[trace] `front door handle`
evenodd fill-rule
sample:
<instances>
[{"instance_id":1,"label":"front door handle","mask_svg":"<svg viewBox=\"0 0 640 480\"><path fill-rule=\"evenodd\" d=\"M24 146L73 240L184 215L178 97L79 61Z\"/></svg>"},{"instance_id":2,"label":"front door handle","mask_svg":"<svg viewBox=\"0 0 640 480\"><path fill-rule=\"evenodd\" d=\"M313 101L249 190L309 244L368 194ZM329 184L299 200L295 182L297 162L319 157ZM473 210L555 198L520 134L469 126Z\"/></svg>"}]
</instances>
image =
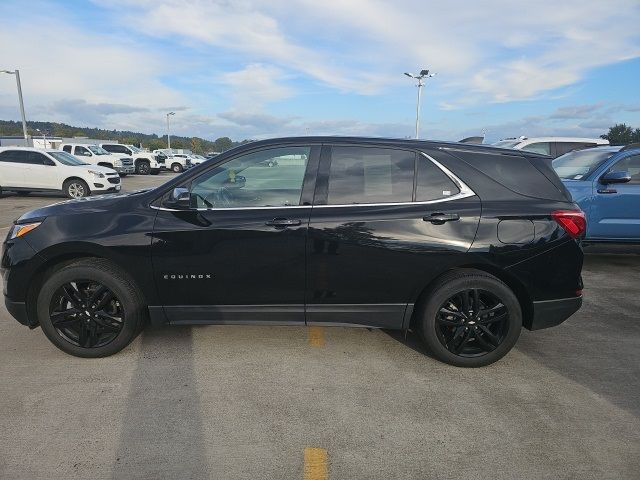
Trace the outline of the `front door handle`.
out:
<instances>
[{"instance_id":1,"label":"front door handle","mask_svg":"<svg viewBox=\"0 0 640 480\"><path fill-rule=\"evenodd\" d=\"M424 217L423 216L423 220L431 223L437 225L441 225L447 222L453 221L457 221L460 219L459 215L454 213L450 214L441 213L437 212Z\"/></svg>"},{"instance_id":2,"label":"front door handle","mask_svg":"<svg viewBox=\"0 0 640 480\"><path fill-rule=\"evenodd\" d=\"M275 219L265 222L266 225L271 226L278 227L282 228L292 226L297 226L301 225L301 220L297 219L279 218L273 218Z\"/></svg>"}]
</instances>

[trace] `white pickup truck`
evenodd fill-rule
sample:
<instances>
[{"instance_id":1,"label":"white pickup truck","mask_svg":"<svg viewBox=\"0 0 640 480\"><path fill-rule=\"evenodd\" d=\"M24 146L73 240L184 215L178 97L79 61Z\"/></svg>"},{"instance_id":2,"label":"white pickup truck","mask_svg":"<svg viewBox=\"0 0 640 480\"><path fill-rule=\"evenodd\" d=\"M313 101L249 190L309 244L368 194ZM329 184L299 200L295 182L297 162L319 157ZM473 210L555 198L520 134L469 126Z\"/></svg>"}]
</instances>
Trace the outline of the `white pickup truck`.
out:
<instances>
[{"instance_id":1,"label":"white pickup truck","mask_svg":"<svg viewBox=\"0 0 640 480\"><path fill-rule=\"evenodd\" d=\"M97 145L113 154L122 154L134 158L134 165L136 173L144 175L150 174L157 175L161 170L165 168L165 161L167 156L161 152L157 153L146 152L132 145L113 143L101 143Z\"/></svg>"},{"instance_id":2,"label":"white pickup truck","mask_svg":"<svg viewBox=\"0 0 640 480\"><path fill-rule=\"evenodd\" d=\"M180 173L192 167L193 166L190 158L188 154L173 153L167 149L160 149L152 151L155 154L163 153L169 157L166 160L166 168L171 170L176 173Z\"/></svg>"},{"instance_id":3,"label":"white pickup truck","mask_svg":"<svg viewBox=\"0 0 640 480\"><path fill-rule=\"evenodd\" d=\"M122 176L135 172L133 160L130 156L119 154L111 154L97 145L73 143L64 143L60 145L60 149L75 156L86 163L103 166L113 169Z\"/></svg>"}]
</instances>

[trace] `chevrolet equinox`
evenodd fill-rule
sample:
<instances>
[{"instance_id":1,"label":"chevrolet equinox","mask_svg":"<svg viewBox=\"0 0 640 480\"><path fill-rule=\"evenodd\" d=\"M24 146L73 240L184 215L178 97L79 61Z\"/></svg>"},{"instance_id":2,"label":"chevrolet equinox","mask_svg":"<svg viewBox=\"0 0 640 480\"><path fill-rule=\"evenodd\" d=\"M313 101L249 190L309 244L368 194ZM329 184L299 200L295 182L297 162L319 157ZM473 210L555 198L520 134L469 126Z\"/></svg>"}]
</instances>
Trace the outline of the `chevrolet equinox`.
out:
<instances>
[{"instance_id":1,"label":"chevrolet equinox","mask_svg":"<svg viewBox=\"0 0 640 480\"><path fill-rule=\"evenodd\" d=\"M560 324L580 308L582 301L582 252L580 242L586 227L585 218L552 168L550 158L535 153L475 145L427 141L329 137L303 137L252 142L226 152L150 190L67 201L28 212L16 221L3 244L2 267L5 300L9 313L29 328L40 326L52 343L67 353L85 358L112 355L127 346L145 325L233 324L355 326L417 331L434 357L453 365L471 367L487 365L503 357L515 344L523 326L531 331Z\"/></svg>"}]
</instances>

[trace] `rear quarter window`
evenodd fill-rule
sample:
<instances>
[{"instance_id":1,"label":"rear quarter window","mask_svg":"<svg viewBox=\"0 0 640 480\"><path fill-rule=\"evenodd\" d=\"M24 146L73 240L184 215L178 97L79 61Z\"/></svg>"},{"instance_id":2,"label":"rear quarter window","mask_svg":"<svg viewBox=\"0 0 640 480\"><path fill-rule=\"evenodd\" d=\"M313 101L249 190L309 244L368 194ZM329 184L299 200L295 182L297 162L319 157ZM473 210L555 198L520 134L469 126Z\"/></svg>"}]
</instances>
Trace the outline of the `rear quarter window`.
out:
<instances>
[{"instance_id":1,"label":"rear quarter window","mask_svg":"<svg viewBox=\"0 0 640 480\"><path fill-rule=\"evenodd\" d=\"M492 179L498 182L508 189L518 194L530 197L564 201L570 200L570 196L553 170L547 163L550 163L550 159L542 157L534 157L529 159L525 156L481 153L471 152L450 152L462 159L473 167Z\"/></svg>"}]
</instances>

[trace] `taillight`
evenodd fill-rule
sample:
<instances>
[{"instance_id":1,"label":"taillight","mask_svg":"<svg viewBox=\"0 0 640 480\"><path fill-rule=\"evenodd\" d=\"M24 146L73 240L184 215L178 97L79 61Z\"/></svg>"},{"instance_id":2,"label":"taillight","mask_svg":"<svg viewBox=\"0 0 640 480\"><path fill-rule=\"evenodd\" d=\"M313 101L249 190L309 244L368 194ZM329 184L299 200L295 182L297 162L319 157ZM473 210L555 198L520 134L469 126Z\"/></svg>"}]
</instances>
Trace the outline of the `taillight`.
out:
<instances>
[{"instance_id":1,"label":"taillight","mask_svg":"<svg viewBox=\"0 0 640 480\"><path fill-rule=\"evenodd\" d=\"M572 210L570 211L561 210L552 212L552 217L572 238L579 238L585 234L587 225L586 218L584 212Z\"/></svg>"}]
</instances>

